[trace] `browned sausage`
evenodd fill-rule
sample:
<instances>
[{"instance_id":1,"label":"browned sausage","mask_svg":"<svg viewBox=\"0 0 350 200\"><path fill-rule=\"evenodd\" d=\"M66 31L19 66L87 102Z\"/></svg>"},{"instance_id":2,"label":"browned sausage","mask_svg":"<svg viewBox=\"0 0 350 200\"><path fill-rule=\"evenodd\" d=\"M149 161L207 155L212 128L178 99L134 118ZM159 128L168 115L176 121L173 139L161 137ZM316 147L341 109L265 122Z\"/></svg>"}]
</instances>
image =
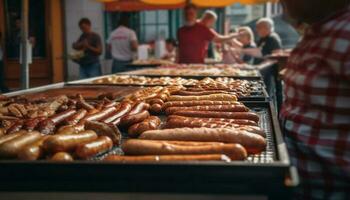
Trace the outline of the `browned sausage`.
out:
<instances>
[{"instance_id":1,"label":"browned sausage","mask_svg":"<svg viewBox=\"0 0 350 200\"><path fill-rule=\"evenodd\" d=\"M169 115L170 115L176 112L177 111L187 111L185 110L194 111L211 111L230 112L248 112L249 110L246 106L242 105L213 105L211 106L200 106L182 107L168 107L166 110L166 114Z\"/></svg>"},{"instance_id":2,"label":"browned sausage","mask_svg":"<svg viewBox=\"0 0 350 200\"><path fill-rule=\"evenodd\" d=\"M79 124L75 125L69 125L60 127L57 131L56 134L67 134L78 133L82 131L84 131L85 127L84 128L84 124Z\"/></svg>"},{"instance_id":3,"label":"browned sausage","mask_svg":"<svg viewBox=\"0 0 350 200\"><path fill-rule=\"evenodd\" d=\"M61 113L57 114L53 116L48 119L42 121L38 124L38 128L36 129L40 130L38 131L44 134L53 134L56 127L56 125L57 125L62 122L66 119L72 116L76 113L76 111L72 109L73 110L67 110Z\"/></svg>"},{"instance_id":4,"label":"browned sausage","mask_svg":"<svg viewBox=\"0 0 350 200\"><path fill-rule=\"evenodd\" d=\"M3 142L4 143L17 137L26 133L28 132L24 130L21 130L10 134L8 134L4 135L0 137L0 146Z\"/></svg>"},{"instance_id":5,"label":"browned sausage","mask_svg":"<svg viewBox=\"0 0 350 200\"><path fill-rule=\"evenodd\" d=\"M132 115L140 113L145 110L147 110L151 107L150 106L149 104L144 102L139 102L141 103L137 103L128 114L128 115Z\"/></svg>"},{"instance_id":6,"label":"browned sausage","mask_svg":"<svg viewBox=\"0 0 350 200\"><path fill-rule=\"evenodd\" d=\"M131 139L126 141L122 145L122 149L125 155L193 155L200 154L198 155L205 154L223 154L228 156L232 160L243 160L247 158L247 153L244 147L239 144L219 144L215 145L215 144L206 145L206 144L194 146L189 143L187 146L185 141L180 145L176 144L172 144L166 141L155 141L147 140Z\"/></svg>"},{"instance_id":7,"label":"browned sausage","mask_svg":"<svg viewBox=\"0 0 350 200\"><path fill-rule=\"evenodd\" d=\"M0 137L4 135L5 135L6 131L5 128L0 128Z\"/></svg>"},{"instance_id":8,"label":"browned sausage","mask_svg":"<svg viewBox=\"0 0 350 200\"><path fill-rule=\"evenodd\" d=\"M33 142L37 141L42 138L42 135L38 132L28 132L28 133L21 135L0 145L0 157L3 158L16 158L20 150L29 144L33 143Z\"/></svg>"},{"instance_id":9,"label":"browned sausage","mask_svg":"<svg viewBox=\"0 0 350 200\"><path fill-rule=\"evenodd\" d=\"M46 119L46 117L37 117L35 118L26 120L24 123L23 129L30 131L33 131L37 126L40 122Z\"/></svg>"},{"instance_id":10,"label":"browned sausage","mask_svg":"<svg viewBox=\"0 0 350 200\"><path fill-rule=\"evenodd\" d=\"M230 94L229 92L222 90L218 90L202 91L191 91L181 90L175 93L174 94L174 95L189 96L200 96L204 95L219 94Z\"/></svg>"},{"instance_id":11,"label":"browned sausage","mask_svg":"<svg viewBox=\"0 0 350 200\"><path fill-rule=\"evenodd\" d=\"M242 103L235 101L216 101L204 100L202 101L170 101L165 103L163 107L165 109L169 107L182 107L195 106L212 105L242 105Z\"/></svg>"},{"instance_id":12,"label":"browned sausage","mask_svg":"<svg viewBox=\"0 0 350 200\"><path fill-rule=\"evenodd\" d=\"M140 122L146 119L150 116L149 112L146 110L143 111L137 114L131 115L127 115L121 118L120 122L120 126L127 127L131 126L132 125Z\"/></svg>"},{"instance_id":13,"label":"browned sausage","mask_svg":"<svg viewBox=\"0 0 350 200\"><path fill-rule=\"evenodd\" d=\"M108 124L109 123L113 123L111 124L117 125L117 121L115 121L119 119L120 122L120 118L128 113L132 108L131 104L127 102L122 102L124 103L121 103L120 107L117 112L114 113L114 114L107 118L103 120L103 122Z\"/></svg>"},{"instance_id":14,"label":"browned sausage","mask_svg":"<svg viewBox=\"0 0 350 200\"><path fill-rule=\"evenodd\" d=\"M78 99L77 106L86 110L89 112L95 110L95 107L91 105L85 101L82 95L78 95Z\"/></svg>"},{"instance_id":15,"label":"browned sausage","mask_svg":"<svg viewBox=\"0 0 350 200\"><path fill-rule=\"evenodd\" d=\"M265 138L257 134L251 133L244 131L235 129L225 128L178 128L174 129L168 129L147 131L140 135L139 139L158 140L165 140L188 141L196 141L213 142L236 143L240 144L246 148L247 152L252 154L261 153L266 147L266 142Z\"/></svg>"},{"instance_id":16,"label":"browned sausage","mask_svg":"<svg viewBox=\"0 0 350 200\"><path fill-rule=\"evenodd\" d=\"M86 129L95 131L98 135L99 136L106 136L111 138L114 144L119 145L119 144L121 140L121 134L118 128L112 124L108 124L100 122L90 121L89 121L85 123L85 127Z\"/></svg>"},{"instance_id":17,"label":"browned sausage","mask_svg":"<svg viewBox=\"0 0 350 200\"><path fill-rule=\"evenodd\" d=\"M62 151L66 152L73 151L74 151L78 145L96 140L97 139L97 135L94 131L90 130L86 131L84 131L79 133L73 134L66 134L54 135L45 140L43 144L43 148L48 151L54 153Z\"/></svg>"},{"instance_id":18,"label":"browned sausage","mask_svg":"<svg viewBox=\"0 0 350 200\"><path fill-rule=\"evenodd\" d=\"M129 137L135 138L137 137L144 132L150 130L154 130L158 129L161 123L161 121L159 117L153 116L151 116L149 117L143 121L139 123L133 125L128 129L128 133Z\"/></svg>"},{"instance_id":19,"label":"browned sausage","mask_svg":"<svg viewBox=\"0 0 350 200\"><path fill-rule=\"evenodd\" d=\"M161 99L155 98L156 99L151 99L147 101L150 105L157 104L163 105L164 103L165 102Z\"/></svg>"},{"instance_id":20,"label":"browned sausage","mask_svg":"<svg viewBox=\"0 0 350 200\"><path fill-rule=\"evenodd\" d=\"M46 135L47 136L44 136L40 139L31 144L28 145L19 151L18 156L19 159L24 160L32 161L37 160L43 156L44 154L44 152L42 148L43 142L50 136Z\"/></svg>"},{"instance_id":21,"label":"browned sausage","mask_svg":"<svg viewBox=\"0 0 350 200\"><path fill-rule=\"evenodd\" d=\"M14 124L13 124L6 130L6 134L10 134L18 131L23 128L24 122L21 120L17 120L19 121L14 122Z\"/></svg>"},{"instance_id":22,"label":"browned sausage","mask_svg":"<svg viewBox=\"0 0 350 200\"><path fill-rule=\"evenodd\" d=\"M160 114L162 111L162 105L158 104L153 104L150 109L151 112L155 114Z\"/></svg>"},{"instance_id":23,"label":"browned sausage","mask_svg":"<svg viewBox=\"0 0 350 200\"><path fill-rule=\"evenodd\" d=\"M211 118L218 118L237 119L243 119L259 122L259 117L257 114L250 112L225 112L205 111L180 111L182 110L175 112L174 115L184 116L189 117Z\"/></svg>"},{"instance_id":24,"label":"browned sausage","mask_svg":"<svg viewBox=\"0 0 350 200\"><path fill-rule=\"evenodd\" d=\"M105 136L100 136L98 139L89 143L79 145L76 150L76 154L79 158L86 159L97 155L112 149L113 145L113 142L109 137Z\"/></svg>"},{"instance_id":25,"label":"browned sausage","mask_svg":"<svg viewBox=\"0 0 350 200\"><path fill-rule=\"evenodd\" d=\"M118 110L114 107L108 107L104 109L99 112L92 115L86 117L85 120L88 121L98 121L103 119L104 118L117 111Z\"/></svg>"},{"instance_id":26,"label":"browned sausage","mask_svg":"<svg viewBox=\"0 0 350 200\"><path fill-rule=\"evenodd\" d=\"M237 101L237 97L235 95L227 94L210 94L212 95L194 96L181 96L173 95L168 98L168 101L199 101L203 100L220 101Z\"/></svg>"},{"instance_id":27,"label":"browned sausage","mask_svg":"<svg viewBox=\"0 0 350 200\"><path fill-rule=\"evenodd\" d=\"M235 119L217 118L202 118L188 117L173 115L171 115L166 118L169 120L170 120L174 118L177 119L192 121L196 121L204 123L215 123L222 122L232 124L246 125L253 126L258 126L258 123L250 120L242 119Z\"/></svg>"},{"instance_id":28,"label":"browned sausage","mask_svg":"<svg viewBox=\"0 0 350 200\"><path fill-rule=\"evenodd\" d=\"M65 124L68 125L74 125L78 124L80 120L82 120L87 114L87 110L83 109L78 110L74 115L73 115L65 120Z\"/></svg>"},{"instance_id":29,"label":"browned sausage","mask_svg":"<svg viewBox=\"0 0 350 200\"><path fill-rule=\"evenodd\" d=\"M66 152L58 152L56 153L52 156L50 160L53 161L69 162L74 160L71 154L70 154Z\"/></svg>"},{"instance_id":30,"label":"browned sausage","mask_svg":"<svg viewBox=\"0 0 350 200\"><path fill-rule=\"evenodd\" d=\"M226 155L218 154L212 154L210 155L164 155L156 156L158 155L150 156L126 156L114 155L110 155L105 158L104 157L104 161L122 163L130 163L151 162L169 162L190 161L219 161L230 162L231 160Z\"/></svg>"}]
</instances>

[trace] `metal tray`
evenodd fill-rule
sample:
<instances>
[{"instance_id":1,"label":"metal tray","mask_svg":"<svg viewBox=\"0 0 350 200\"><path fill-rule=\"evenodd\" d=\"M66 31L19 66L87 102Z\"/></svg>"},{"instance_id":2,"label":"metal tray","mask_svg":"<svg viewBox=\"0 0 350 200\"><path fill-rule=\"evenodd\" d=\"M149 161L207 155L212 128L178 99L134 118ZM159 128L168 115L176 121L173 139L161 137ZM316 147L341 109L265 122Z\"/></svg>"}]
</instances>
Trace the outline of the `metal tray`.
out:
<instances>
[{"instance_id":1,"label":"metal tray","mask_svg":"<svg viewBox=\"0 0 350 200\"><path fill-rule=\"evenodd\" d=\"M212 193L268 195L276 195L276 191L286 191L285 181L290 169L290 164L288 154L282 136L274 109L271 103L267 102L246 102L245 104L253 109L256 109L262 116L261 126L267 131L268 137L268 146L266 152L258 156L252 156L246 161L233 162L229 163L219 162L194 162L160 163L120 164L91 161L78 161L70 163L61 163L45 161L28 162L20 161L0 161L0 191L60 191L135 192L180 193Z\"/></svg>"}]
</instances>

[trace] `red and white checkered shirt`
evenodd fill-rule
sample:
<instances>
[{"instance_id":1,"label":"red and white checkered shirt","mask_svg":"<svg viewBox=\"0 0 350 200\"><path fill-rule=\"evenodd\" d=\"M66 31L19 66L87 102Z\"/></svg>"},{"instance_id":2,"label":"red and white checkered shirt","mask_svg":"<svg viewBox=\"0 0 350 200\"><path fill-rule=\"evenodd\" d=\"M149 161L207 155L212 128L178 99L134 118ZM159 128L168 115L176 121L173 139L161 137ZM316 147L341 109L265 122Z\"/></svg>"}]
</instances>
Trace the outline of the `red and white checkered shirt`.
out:
<instances>
[{"instance_id":1,"label":"red and white checkered shirt","mask_svg":"<svg viewBox=\"0 0 350 200\"><path fill-rule=\"evenodd\" d=\"M298 169L302 181L301 198L306 199L341 199L350 198L349 190L350 186L350 9L344 9L326 20L310 27L302 40L291 54L284 79L285 85L285 101L281 113L287 144L290 151L292 162Z\"/></svg>"}]
</instances>

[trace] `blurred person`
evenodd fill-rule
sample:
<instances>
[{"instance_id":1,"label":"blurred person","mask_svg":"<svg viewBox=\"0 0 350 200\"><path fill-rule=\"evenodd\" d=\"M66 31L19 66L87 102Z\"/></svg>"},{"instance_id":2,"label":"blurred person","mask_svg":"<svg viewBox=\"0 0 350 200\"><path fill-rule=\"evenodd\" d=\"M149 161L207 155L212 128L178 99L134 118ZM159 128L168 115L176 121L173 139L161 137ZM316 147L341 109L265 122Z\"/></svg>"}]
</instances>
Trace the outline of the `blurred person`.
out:
<instances>
[{"instance_id":1,"label":"blurred person","mask_svg":"<svg viewBox=\"0 0 350 200\"><path fill-rule=\"evenodd\" d=\"M111 52L113 59L112 69L112 73L117 73L127 71L127 65L132 63L135 54L138 48L138 40L136 34L134 30L130 29L129 22L129 13L122 13L119 21L118 26L110 35L107 41L108 45L108 48Z\"/></svg>"},{"instance_id":2,"label":"blurred person","mask_svg":"<svg viewBox=\"0 0 350 200\"><path fill-rule=\"evenodd\" d=\"M226 36L221 35L215 32L211 27L216 20L215 16L210 20L206 19L204 23L202 19L199 23L197 20L197 13L198 11L196 6L192 4L187 4L184 10L185 25L178 30L178 34L179 46L177 56L177 62L182 63L204 63L207 55L208 48L209 42L213 41L216 42L225 42L237 37L237 34L233 34ZM203 24L207 22L207 25Z\"/></svg>"},{"instance_id":3,"label":"blurred person","mask_svg":"<svg viewBox=\"0 0 350 200\"><path fill-rule=\"evenodd\" d=\"M2 42L2 36L0 32L0 93L5 93L9 92L8 88L6 87L5 80L5 76L4 63L3 59L4 61L4 52Z\"/></svg>"},{"instance_id":4,"label":"blurred person","mask_svg":"<svg viewBox=\"0 0 350 200\"><path fill-rule=\"evenodd\" d=\"M254 57L244 52L244 49L251 49L256 48L255 39L254 34L251 28L247 26L242 27L238 28L238 31L239 35L238 40L242 45L243 50L242 53L242 58L241 58L244 63L252 64L254 60Z\"/></svg>"},{"instance_id":5,"label":"blurred person","mask_svg":"<svg viewBox=\"0 0 350 200\"><path fill-rule=\"evenodd\" d=\"M331 1L325 0L282 0L282 4L290 17L300 23L305 23L309 25L301 41L292 52L286 67L286 71L284 75L285 87L285 101L280 115L288 148L290 153L292 164L297 167L300 177L300 183L295 194L295 199L350 199L350 105L349 101L350 85L350 0L344 0Z\"/></svg>"},{"instance_id":6,"label":"blurred person","mask_svg":"<svg viewBox=\"0 0 350 200\"><path fill-rule=\"evenodd\" d=\"M176 57L176 50L177 44L176 40L175 40L171 38L170 38L166 40L166 51L167 51L165 55L161 58L163 59L173 61L175 61Z\"/></svg>"},{"instance_id":7,"label":"blurred person","mask_svg":"<svg viewBox=\"0 0 350 200\"><path fill-rule=\"evenodd\" d=\"M224 44L222 44L222 62L225 64L230 64L243 63L243 61L241 59L241 50L243 46L244 45L237 40L237 39L234 39ZM232 29L231 31L230 29L230 33L238 33L236 29Z\"/></svg>"},{"instance_id":8,"label":"blurred person","mask_svg":"<svg viewBox=\"0 0 350 200\"><path fill-rule=\"evenodd\" d=\"M275 31L274 22L272 19L268 18L262 18L257 21L256 25L256 29L257 33L260 38L257 44L258 46L261 50L263 56L269 55L273 53L273 51L279 50L282 48L282 44L281 39L277 33Z\"/></svg>"},{"instance_id":9,"label":"blurred person","mask_svg":"<svg viewBox=\"0 0 350 200\"><path fill-rule=\"evenodd\" d=\"M101 76L101 66L100 62L99 57L102 53L102 44L101 37L96 33L92 31L91 22L88 18L82 18L79 22L79 26L82 33L77 42L73 43L73 49L84 52L83 56L79 60L78 62L80 66L80 79L88 78L92 77Z\"/></svg>"}]
</instances>

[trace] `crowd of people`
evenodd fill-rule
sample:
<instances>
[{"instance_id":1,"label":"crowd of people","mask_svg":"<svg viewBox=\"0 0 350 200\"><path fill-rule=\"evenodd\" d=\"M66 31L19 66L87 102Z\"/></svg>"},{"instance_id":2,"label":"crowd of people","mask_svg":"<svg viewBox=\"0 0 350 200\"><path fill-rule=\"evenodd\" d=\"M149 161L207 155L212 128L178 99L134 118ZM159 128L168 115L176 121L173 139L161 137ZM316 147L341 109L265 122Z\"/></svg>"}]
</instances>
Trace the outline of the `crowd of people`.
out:
<instances>
[{"instance_id":1,"label":"crowd of people","mask_svg":"<svg viewBox=\"0 0 350 200\"><path fill-rule=\"evenodd\" d=\"M199 19L197 6L190 4L184 8L184 16L185 24L177 30L177 40L170 38L166 40L165 52L161 59L172 61L185 64L192 63L204 63L211 49L209 47L216 48L216 51L220 53L222 58L222 62L226 64L244 63L253 64L258 64L262 62L264 57L282 48L281 39L274 31L274 21L268 18L263 18L257 21L256 25L256 29L259 39L256 44L254 32L250 27L246 26L239 27L235 30L231 30L229 34L223 35L215 31L214 27L218 18L217 14L210 10L205 11ZM127 65L131 63L135 57L139 45L137 35L133 29L129 26L129 13L121 13L117 28L109 34L107 41L107 51L112 55L113 61L111 73L123 72L128 70ZM80 69L80 78L86 78L101 75L101 66L99 61L99 57L102 53L102 42L100 36L96 33L92 32L91 23L88 19L84 18L78 23L82 33L77 42L73 43L73 48L78 51L82 51L83 56L79 59Z\"/></svg>"}]
</instances>

